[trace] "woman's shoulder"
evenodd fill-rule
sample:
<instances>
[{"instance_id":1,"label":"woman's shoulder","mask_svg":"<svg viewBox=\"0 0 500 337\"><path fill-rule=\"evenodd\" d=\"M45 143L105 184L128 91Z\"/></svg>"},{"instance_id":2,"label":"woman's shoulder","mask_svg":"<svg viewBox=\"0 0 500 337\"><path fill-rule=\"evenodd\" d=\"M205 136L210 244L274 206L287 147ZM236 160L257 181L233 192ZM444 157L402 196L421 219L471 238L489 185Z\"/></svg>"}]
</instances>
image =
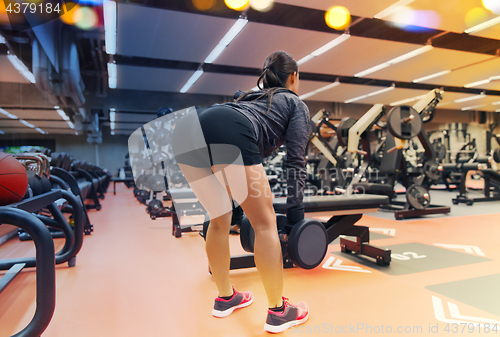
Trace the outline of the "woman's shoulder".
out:
<instances>
[{"instance_id":1,"label":"woman's shoulder","mask_svg":"<svg viewBox=\"0 0 500 337\"><path fill-rule=\"evenodd\" d=\"M291 104L296 108L300 110L303 110L308 112L308 108L306 104L301 100L297 93L294 92L288 89L280 89L280 91L276 93L278 94L282 94L283 96L289 104Z\"/></svg>"}]
</instances>

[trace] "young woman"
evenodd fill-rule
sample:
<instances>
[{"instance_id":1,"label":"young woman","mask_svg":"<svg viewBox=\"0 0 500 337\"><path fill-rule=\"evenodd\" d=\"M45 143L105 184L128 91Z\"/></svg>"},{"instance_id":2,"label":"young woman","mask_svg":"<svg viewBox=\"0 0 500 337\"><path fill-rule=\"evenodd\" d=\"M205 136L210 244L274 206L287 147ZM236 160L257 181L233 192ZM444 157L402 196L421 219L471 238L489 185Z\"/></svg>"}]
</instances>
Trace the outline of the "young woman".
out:
<instances>
[{"instance_id":1,"label":"young woman","mask_svg":"<svg viewBox=\"0 0 500 337\"><path fill-rule=\"evenodd\" d=\"M238 292L231 285L229 276L230 256L228 235L230 230L232 202L236 201L243 209L255 232L254 257L266 291L269 307L265 328L268 332L278 333L294 325L301 324L308 320L309 312L307 304L303 302L292 304L283 296L283 263L271 191L266 174L261 162L281 145L286 144L287 154L285 161L288 187L287 212L288 223L299 222L305 216L302 204L305 181L305 151L309 136L309 112L307 107L299 98L297 94L299 83L297 62L285 51L277 51L268 56L264 63L262 73L257 82L259 91L245 93L237 91L234 102L219 104L197 111L197 121L184 119L176 126L173 138L173 148L177 161L191 188L210 216L210 223L206 236L206 250L212 274L218 290L212 314L216 317L226 317L236 309L246 307L253 302L252 292ZM199 137L200 129L206 145L202 147L194 140Z\"/></svg>"}]
</instances>

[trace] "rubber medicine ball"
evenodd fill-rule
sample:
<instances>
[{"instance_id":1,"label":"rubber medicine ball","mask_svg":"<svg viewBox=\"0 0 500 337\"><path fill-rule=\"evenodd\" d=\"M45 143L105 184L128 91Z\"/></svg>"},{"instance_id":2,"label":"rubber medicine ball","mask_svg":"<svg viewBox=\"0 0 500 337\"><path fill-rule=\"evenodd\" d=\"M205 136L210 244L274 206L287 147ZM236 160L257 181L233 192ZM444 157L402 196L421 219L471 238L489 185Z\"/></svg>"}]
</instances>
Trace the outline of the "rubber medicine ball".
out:
<instances>
[{"instance_id":1,"label":"rubber medicine ball","mask_svg":"<svg viewBox=\"0 0 500 337\"><path fill-rule=\"evenodd\" d=\"M26 193L28 185L28 180L26 171L23 165L14 157L4 152L0 152L0 206L6 205L20 201Z\"/></svg>"}]
</instances>

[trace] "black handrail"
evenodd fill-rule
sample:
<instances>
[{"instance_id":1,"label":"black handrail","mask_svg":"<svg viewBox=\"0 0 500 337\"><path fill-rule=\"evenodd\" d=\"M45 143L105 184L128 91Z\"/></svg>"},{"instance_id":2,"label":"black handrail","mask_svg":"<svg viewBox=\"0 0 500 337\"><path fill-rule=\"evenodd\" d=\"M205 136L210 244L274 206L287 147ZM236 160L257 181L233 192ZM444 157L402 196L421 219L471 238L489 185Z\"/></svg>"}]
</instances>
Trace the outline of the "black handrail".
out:
<instances>
[{"instance_id":1,"label":"black handrail","mask_svg":"<svg viewBox=\"0 0 500 337\"><path fill-rule=\"evenodd\" d=\"M56 293L55 280L55 250L52 237L47 227L38 219L31 214L23 210L5 206L0 208L0 223L5 224L10 224L19 227L28 233L34 241L36 252L36 310L31 322L23 329L12 337L27 337L40 336L45 330L51 321L55 308ZM5 265L0 260L0 269L4 270L12 268L10 264Z\"/></svg>"}]
</instances>

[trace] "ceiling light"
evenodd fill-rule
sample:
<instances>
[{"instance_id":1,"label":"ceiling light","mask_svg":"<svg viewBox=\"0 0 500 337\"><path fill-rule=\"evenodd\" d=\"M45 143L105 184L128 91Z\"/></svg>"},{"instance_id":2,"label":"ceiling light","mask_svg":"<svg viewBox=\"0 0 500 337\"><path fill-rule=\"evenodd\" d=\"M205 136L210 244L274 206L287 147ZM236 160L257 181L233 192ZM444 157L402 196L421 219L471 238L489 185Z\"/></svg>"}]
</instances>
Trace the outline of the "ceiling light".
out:
<instances>
[{"instance_id":1,"label":"ceiling light","mask_svg":"<svg viewBox=\"0 0 500 337\"><path fill-rule=\"evenodd\" d=\"M335 82L320 88L315 91L319 93L335 87L341 84L340 83L338 80Z\"/></svg>"},{"instance_id":2,"label":"ceiling light","mask_svg":"<svg viewBox=\"0 0 500 337\"><path fill-rule=\"evenodd\" d=\"M343 34L331 41L322 47L318 49L311 53L311 55L315 57L320 55L333 48L334 47L347 40L350 36L349 34Z\"/></svg>"},{"instance_id":3,"label":"ceiling light","mask_svg":"<svg viewBox=\"0 0 500 337\"><path fill-rule=\"evenodd\" d=\"M412 82L415 83L421 82L429 79L441 76L447 74L451 72L451 70L447 70L443 71L429 75L413 80Z\"/></svg>"},{"instance_id":4,"label":"ceiling light","mask_svg":"<svg viewBox=\"0 0 500 337\"><path fill-rule=\"evenodd\" d=\"M465 88L468 88L484 84L490 83L491 81L495 81L500 80L500 76L493 76L488 79L483 80L475 82L474 82L467 84L464 85Z\"/></svg>"},{"instance_id":5,"label":"ceiling light","mask_svg":"<svg viewBox=\"0 0 500 337\"><path fill-rule=\"evenodd\" d=\"M314 58L315 57L310 54L306 56L298 61L297 60L297 65L299 66L310 60Z\"/></svg>"},{"instance_id":6,"label":"ceiling light","mask_svg":"<svg viewBox=\"0 0 500 337\"><path fill-rule=\"evenodd\" d=\"M424 46L419 48L413 51L398 57L389 61L388 62L388 63L393 64L395 64L408 59L419 55L433 49L433 46L431 45L426 45Z\"/></svg>"},{"instance_id":7,"label":"ceiling light","mask_svg":"<svg viewBox=\"0 0 500 337\"><path fill-rule=\"evenodd\" d=\"M249 20L240 18L236 22L207 57L203 63L213 63L220 55L224 50L244 28Z\"/></svg>"},{"instance_id":8,"label":"ceiling light","mask_svg":"<svg viewBox=\"0 0 500 337\"><path fill-rule=\"evenodd\" d=\"M70 120L70 119L63 110L59 109L55 110L57 111L59 115L63 118L63 120L67 121Z\"/></svg>"},{"instance_id":9,"label":"ceiling light","mask_svg":"<svg viewBox=\"0 0 500 337\"><path fill-rule=\"evenodd\" d=\"M500 16L472 27L465 30L464 32L468 34L475 33L479 31L483 30L492 26L500 23Z\"/></svg>"},{"instance_id":10,"label":"ceiling light","mask_svg":"<svg viewBox=\"0 0 500 337\"><path fill-rule=\"evenodd\" d=\"M354 75L356 77L361 77L366 75L372 73L390 66L390 64L386 62L373 67L361 72Z\"/></svg>"},{"instance_id":11,"label":"ceiling light","mask_svg":"<svg viewBox=\"0 0 500 337\"><path fill-rule=\"evenodd\" d=\"M108 0L103 3L104 22L105 30L105 46L107 54L116 55L116 42L117 20L117 7L115 1Z\"/></svg>"},{"instance_id":12,"label":"ceiling light","mask_svg":"<svg viewBox=\"0 0 500 337\"><path fill-rule=\"evenodd\" d=\"M477 95L469 97L459 99L452 101L455 103L460 103L473 100L483 98L487 96L483 93L479 94L481 95Z\"/></svg>"},{"instance_id":13,"label":"ceiling light","mask_svg":"<svg viewBox=\"0 0 500 337\"><path fill-rule=\"evenodd\" d=\"M374 18L381 19L387 16L388 16L406 6L414 1L415 0L401 0L383 10L374 16Z\"/></svg>"},{"instance_id":14,"label":"ceiling light","mask_svg":"<svg viewBox=\"0 0 500 337\"><path fill-rule=\"evenodd\" d=\"M302 100L306 99L319 93L333 88L341 84L340 83L338 80L336 82L329 84L313 91L300 96L299 98Z\"/></svg>"},{"instance_id":15,"label":"ceiling light","mask_svg":"<svg viewBox=\"0 0 500 337\"><path fill-rule=\"evenodd\" d=\"M376 91L371 93L356 97L345 101L344 103L349 103L363 99L369 97L384 93L392 90L396 87L395 86L394 83L391 87L385 88L381 90Z\"/></svg>"},{"instance_id":16,"label":"ceiling light","mask_svg":"<svg viewBox=\"0 0 500 337\"><path fill-rule=\"evenodd\" d=\"M7 57L12 64L25 78L27 80L32 83L35 83L35 78L34 76L25 65L16 55L12 54L11 54L9 50L7 53Z\"/></svg>"},{"instance_id":17,"label":"ceiling light","mask_svg":"<svg viewBox=\"0 0 500 337\"><path fill-rule=\"evenodd\" d=\"M108 85L110 89L116 89L117 85L117 66L115 62L109 62L108 64L107 62L108 78Z\"/></svg>"},{"instance_id":18,"label":"ceiling light","mask_svg":"<svg viewBox=\"0 0 500 337\"><path fill-rule=\"evenodd\" d=\"M32 124L24 120L19 120L21 123L30 128L35 128L35 125Z\"/></svg>"},{"instance_id":19,"label":"ceiling light","mask_svg":"<svg viewBox=\"0 0 500 337\"><path fill-rule=\"evenodd\" d=\"M297 63L299 66L312 59L324 53L343 42L347 40L350 36L349 34L343 34L321 47L314 51L310 54L299 60Z\"/></svg>"},{"instance_id":20,"label":"ceiling light","mask_svg":"<svg viewBox=\"0 0 500 337\"><path fill-rule=\"evenodd\" d=\"M390 106L402 105L403 104L419 100L427 95L424 95L426 94L422 95L421 95L406 99L391 103L390 102Z\"/></svg>"},{"instance_id":21,"label":"ceiling light","mask_svg":"<svg viewBox=\"0 0 500 337\"><path fill-rule=\"evenodd\" d=\"M1 113L12 119L18 119L18 117L10 113L5 110L0 108L0 113Z\"/></svg>"},{"instance_id":22,"label":"ceiling light","mask_svg":"<svg viewBox=\"0 0 500 337\"><path fill-rule=\"evenodd\" d=\"M480 85L489 83L491 81L488 79L484 80L483 80L475 82L469 83L464 85L465 88L468 88Z\"/></svg>"},{"instance_id":23,"label":"ceiling light","mask_svg":"<svg viewBox=\"0 0 500 337\"><path fill-rule=\"evenodd\" d=\"M410 52L402 55L391 60L378 65L361 72L354 75L356 77L361 77L366 75L377 71L387 67L401 62L411 58L419 55L433 49L433 45L426 45Z\"/></svg>"},{"instance_id":24,"label":"ceiling light","mask_svg":"<svg viewBox=\"0 0 500 337\"><path fill-rule=\"evenodd\" d=\"M300 96L298 97L302 100L304 100L308 98L317 94L317 92L313 91L308 93L307 93Z\"/></svg>"},{"instance_id":25,"label":"ceiling light","mask_svg":"<svg viewBox=\"0 0 500 337\"><path fill-rule=\"evenodd\" d=\"M182 93L186 93L192 86L201 76L203 74L203 70L199 69L189 78L185 85L181 88L180 92Z\"/></svg>"},{"instance_id":26,"label":"ceiling light","mask_svg":"<svg viewBox=\"0 0 500 337\"><path fill-rule=\"evenodd\" d=\"M471 106L467 107L461 108L462 111L471 110L486 106L488 105L486 104L482 104L480 105Z\"/></svg>"}]
</instances>

